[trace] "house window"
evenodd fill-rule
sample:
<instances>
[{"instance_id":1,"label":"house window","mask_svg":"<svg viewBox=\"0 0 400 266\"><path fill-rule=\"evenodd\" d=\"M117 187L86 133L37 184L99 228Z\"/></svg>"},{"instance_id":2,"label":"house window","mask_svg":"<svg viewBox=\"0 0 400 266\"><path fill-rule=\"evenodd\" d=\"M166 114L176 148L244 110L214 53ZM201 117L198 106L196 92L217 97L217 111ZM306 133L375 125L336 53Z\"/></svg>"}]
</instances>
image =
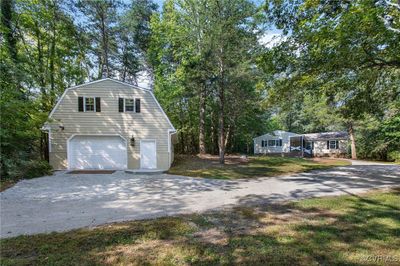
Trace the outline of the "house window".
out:
<instances>
[{"instance_id":1,"label":"house window","mask_svg":"<svg viewBox=\"0 0 400 266\"><path fill-rule=\"evenodd\" d=\"M84 98L85 100L85 106L84 104L85 110L83 111L88 112L94 112L95 110L95 98L93 97L86 97Z\"/></svg>"},{"instance_id":2,"label":"house window","mask_svg":"<svg viewBox=\"0 0 400 266\"><path fill-rule=\"evenodd\" d=\"M334 140L330 140L329 142L328 140L328 145L329 149L338 149L338 141Z\"/></svg>"},{"instance_id":3,"label":"house window","mask_svg":"<svg viewBox=\"0 0 400 266\"><path fill-rule=\"evenodd\" d=\"M126 98L125 101L125 112L134 112L135 108L134 107L134 101L135 103L134 99L130 99Z\"/></svg>"},{"instance_id":4,"label":"house window","mask_svg":"<svg viewBox=\"0 0 400 266\"><path fill-rule=\"evenodd\" d=\"M268 146L274 147L275 145L276 147L276 140L268 140Z\"/></svg>"},{"instance_id":5,"label":"house window","mask_svg":"<svg viewBox=\"0 0 400 266\"><path fill-rule=\"evenodd\" d=\"M280 140L276 140L276 146L282 146L282 139L278 139Z\"/></svg>"}]
</instances>

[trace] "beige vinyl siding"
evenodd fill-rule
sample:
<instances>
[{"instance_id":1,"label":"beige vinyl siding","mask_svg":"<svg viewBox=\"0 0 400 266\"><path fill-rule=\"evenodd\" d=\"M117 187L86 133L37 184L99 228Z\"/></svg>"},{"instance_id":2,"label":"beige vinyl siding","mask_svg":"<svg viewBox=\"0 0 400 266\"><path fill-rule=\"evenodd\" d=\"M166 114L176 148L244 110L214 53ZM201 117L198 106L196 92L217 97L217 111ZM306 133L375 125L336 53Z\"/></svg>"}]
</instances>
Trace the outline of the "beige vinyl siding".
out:
<instances>
[{"instance_id":1,"label":"beige vinyl siding","mask_svg":"<svg viewBox=\"0 0 400 266\"><path fill-rule=\"evenodd\" d=\"M134 169L140 168L140 140L147 139L155 139L157 150L157 168L162 170L169 169L168 130L172 129L167 119L157 104L150 92L135 88L110 80L105 80L97 83L85 85L81 87L68 90L51 117L51 142L50 163L56 169L63 169L67 168L67 140L74 135L109 135L118 134L125 138L128 142L128 169ZM78 112L78 97L101 97L101 112ZM118 107L118 98L139 98L141 101L141 113L120 113ZM135 147L130 146L130 139L133 135L135 139ZM60 130L59 125L64 126L64 130Z\"/></svg>"}]
</instances>

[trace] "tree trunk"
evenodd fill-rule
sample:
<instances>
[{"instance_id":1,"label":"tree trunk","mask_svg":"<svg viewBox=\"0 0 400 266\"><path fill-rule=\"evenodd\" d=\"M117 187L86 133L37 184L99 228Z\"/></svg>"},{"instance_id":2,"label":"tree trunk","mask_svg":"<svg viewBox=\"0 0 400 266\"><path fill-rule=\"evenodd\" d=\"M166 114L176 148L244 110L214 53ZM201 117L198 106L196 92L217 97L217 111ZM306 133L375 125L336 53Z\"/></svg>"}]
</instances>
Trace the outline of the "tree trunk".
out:
<instances>
[{"instance_id":1,"label":"tree trunk","mask_svg":"<svg viewBox=\"0 0 400 266\"><path fill-rule=\"evenodd\" d=\"M11 58L13 60L14 64L17 64L18 60L17 53L17 39L13 32L12 21L13 14L14 12L13 1L11 0L4 0L2 1L1 2L1 19L2 25L4 28L3 34L6 45L7 48Z\"/></svg>"},{"instance_id":2,"label":"tree trunk","mask_svg":"<svg viewBox=\"0 0 400 266\"><path fill-rule=\"evenodd\" d=\"M55 25L58 18L57 17L56 8L56 4L54 1L52 6L53 10L52 31L52 35L50 49L50 63L49 67L50 77L50 84L51 88L50 95L50 107L54 106L56 92L55 91L55 62L54 64L56 53L55 49L56 45L56 25ZM47 110L45 111L49 111L51 110Z\"/></svg>"},{"instance_id":3,"label":"tree trunk","mask_svg":"<svg viewBox=\"0 0 400 266\"><path fill-rule=\"evenodd\" d=\"M102 62L100 71L101 75L99 78L109 77L109 69L108 48L108 38L106 22L106 16L105 12L102 8L99 12L100 16L100 26L102 43L101 48L100 54L102 55L101 58L101 62Z\"/></svg>"},{"instance_id":4,"label":"tree trunk","mask_svg":"<svg viewBox=\"0 0 400 266\"><path fill-rule=\"evenodd\" d=\"M205 107L206 109L205 102L206 94L205 90L205 86L202 86L200 93L200 101L199 120L199 152L200 154L204 154L206 153L205 138Z\"/></svg>"},{"instance_id":5,"label":"tree trunk","mask_svg":"<svg viewBox=\"0 0 400 266\"><path fill-rule=\"evenodd\" d=\"M357 159L356 149L356 145L355 140L354 131L352 122L350 122L349 125L349 133L351 144L351 158L353 159Z\"/></svg>"},{"instance_id":6,"label":"tree trunk","mask_svg":"<svg viewBox=\"0 0 400 266\"><path fill-rule=\"evenodd\" d=\"M220 86L219 91L219 104L220 102L219 111L219 162L220 164L224 164L225 156L225 142L224 123L224 105L225 101L224 96L224 87L222 86Z\"/></svg>"}]
</instances>

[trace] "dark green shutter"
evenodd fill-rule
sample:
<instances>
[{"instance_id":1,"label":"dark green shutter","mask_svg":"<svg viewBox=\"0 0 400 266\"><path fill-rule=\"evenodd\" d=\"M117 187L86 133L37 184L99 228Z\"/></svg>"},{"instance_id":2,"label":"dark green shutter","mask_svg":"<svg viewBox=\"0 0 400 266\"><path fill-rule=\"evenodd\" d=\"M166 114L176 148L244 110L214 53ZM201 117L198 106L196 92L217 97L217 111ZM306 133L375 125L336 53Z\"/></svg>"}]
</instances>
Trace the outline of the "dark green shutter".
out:
<instances>
[{"instance_id":1,"label":"dark green shutter","mask_svg":"<svg viewBox=\"0 0 400 266\"><path fill-rule=\"evenodd\" d=\"M336 149L339 149L339 141L337 139L336 144Z\"/></svg>"},{"instance_id":2,"label":"dark green shutter","mask_svg":"<svg viewBox=\"0 0 400 266\"><path fill-rule=\"evenodd\" d=\"M140 107L141 109L140 103L140 99L135 99L135 111L136 113L140 113Z\"/></svg>"},{"instance_id":3,"label":"dark green shutter","mask_svg":"<svg viewBox=\"0 0 400 266\"><path fill-rule=\"evenodd\" d=\"M265 146L264 141L265 140L262 140L261 145L263 148Z\"/></svg>"},{"instance_id":4,"label":"dark green shutter","mask_svg":"<svg viewBox=\"0 0 400 266\"><path fill-rule=\"evenodd\" d=\"M327 149L331 148L329 146L329 141L327 141Z\"/></svg>"},{"instance_id":5,"label":"dark green shutter","mask_svg":"<svg viewBox=\"0 0 400 266\"><path fill-rule=\"evenodd\" d=\"M96 97L95 99L96 103L96 112L101 112L101 98L100 97Z\"/></svg>"},{"instance_id":6,"label":"dark green shutter","mask_svg":"<svg viewBox=\"0 0 400 266\"><path fill-rule=\"evenodd\" d=\"M84 111L83 106L83 97L78 97L78 110L79 112L83 112Z\"/></svg>"},{"instance_id":7,"label":"dark green shutter","mask_svg":"<svg viewBox=\"0 0 400 266\"><path fill-rule=\"evenodd\" d=\"M123 107L124 103L124 99L123 98L119 98L119 112L124 112L124 105Z\"/></svg>"}]
</instances>

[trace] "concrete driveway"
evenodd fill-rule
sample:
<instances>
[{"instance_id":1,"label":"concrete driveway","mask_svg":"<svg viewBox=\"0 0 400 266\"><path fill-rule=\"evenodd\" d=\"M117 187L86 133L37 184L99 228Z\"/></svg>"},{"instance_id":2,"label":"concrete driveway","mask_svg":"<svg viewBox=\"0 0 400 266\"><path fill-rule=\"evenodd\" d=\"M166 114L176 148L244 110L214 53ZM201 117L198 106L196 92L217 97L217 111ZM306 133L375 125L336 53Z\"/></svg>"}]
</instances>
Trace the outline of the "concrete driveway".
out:
<instances>
[{"instance_id":1,"label":"concrete driveway","mask_svg":"<svg viewBox=\"0 0 400 266\"><path fill-rule=\"evenodd\" d=\"M383 164L377 165L364 165L358 161L358 165L333 168L329 170L315 171L288 176L232 181L215 180L177 176L165 174L149 175L128 174L123 172L116 172L112 174L81 174L75 175L60 173L56 175L21 181L13 187L1 193L1 238L25 234L32 234L56 231L62 231L89 226L94 226L110 222L141 219L203 211L227 207L239 204L255 204L310 197L362 192L373 188L388 187L400 185L400 166Z\"/></svg>"}]
</instances>

